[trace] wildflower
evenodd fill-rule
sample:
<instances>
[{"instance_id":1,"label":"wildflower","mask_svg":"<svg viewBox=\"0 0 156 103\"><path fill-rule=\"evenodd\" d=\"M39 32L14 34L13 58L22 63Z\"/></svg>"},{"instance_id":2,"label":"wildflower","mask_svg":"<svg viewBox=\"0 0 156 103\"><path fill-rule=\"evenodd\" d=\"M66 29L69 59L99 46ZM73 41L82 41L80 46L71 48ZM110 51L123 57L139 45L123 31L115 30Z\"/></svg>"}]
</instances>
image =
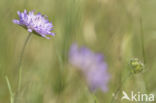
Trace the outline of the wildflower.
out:
<instances>
[{"instance_id":1,"label":"wildflower","mask_svg":"<svg viewBox=\"0 0 156 103\"><path fill-rule=\"evenodd\" d=\"M139 73L143 71L144 69L144 65L138 58L134 58L130 60L130 65L132 69L132 72L135 73Z\"/></svg>"},{"instance_id":2,"label":"wildflower","mask_svg":"<svg viewBox=\"0 0 156 103\"><path fill-rule=\"evenodd\" d=\"M74 66L75 66L81 70L84 75L84 77L85 77L91 91L95 92L97 89L101 89L104 92L106 92L108 89L107 85L109 80L110 75L109 74L107 71L107 65L104 60L102 54L98 54L94 53L89 49L84 47L80 48L78 48L77 44L73 44L70 49L69 56L69 62Z\"/></svg>"},{"instance_id":3,"label":"wildflower","mask_svg":"<svg viewBox=\"0 0 156 103\"><path fill-rule=\"evenodd\" d=\"M39 35L48 39L50 38L48 37L47 36L47 35L51 35L54 36L55 34L50 31L54 30L52 29L53 27L52 23L47 20L46 17L39 13L35 15L34 12L35 11L29 11L29 12L28 14L27 10L23 10L25 11L23 12L18 11L17 13L19 17L19 20L16 19L12 21L14 22L14 23L19 25L27 29L29 33L30 32L33 32Z\"/></svg>"}]
</instances>

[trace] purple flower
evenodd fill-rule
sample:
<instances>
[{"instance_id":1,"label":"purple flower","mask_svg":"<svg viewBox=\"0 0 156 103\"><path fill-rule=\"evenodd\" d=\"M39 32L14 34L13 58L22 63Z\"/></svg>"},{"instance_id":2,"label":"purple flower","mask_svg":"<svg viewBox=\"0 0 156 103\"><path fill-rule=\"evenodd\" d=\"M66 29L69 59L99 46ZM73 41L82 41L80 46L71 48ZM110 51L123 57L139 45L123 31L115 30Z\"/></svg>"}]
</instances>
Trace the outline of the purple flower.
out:
<instances>
[{"instance_id":1,"label":"purple flower","mask_svg":"<svg viewBox=\"0 0 156 103\"><path fill-rule=\"evenodd\" d=\"M110 77L109 73L107 71L107 64L105 62L102 54L95 53L93 52L89 49L84 47L80 48L79 48L77 44L73 44L70 49L69 54L69 62L74 66L78 68L83 72L84 76L85 77L87 82L89 85L90 90L94 92L98 89L100 89L104 92L106 92L108 89L107 85Z\"/></svg>"},{"instance_id":2,"label":"purple flower","mask_svg":"<svg viewBox=\"0 0 156 103\"><path fill-rule=\"evenodd\" d=\"M51 32L53 29L52 30L53 26L52 23L47 20L46 17L39 13L38 14L34 14L34 11L29 11L29 12L28 14L27 10L23 10L25 11L23 12L18 11L17 13L19 17L19 20L13 20L14 23L19 25L25 28L27 28L28 32L33 32L40 35L41 36L46 38L48 39L50 38L46 36L48 35L52 35L53 36L56 34Z\"/></svg>"}]
</instances>

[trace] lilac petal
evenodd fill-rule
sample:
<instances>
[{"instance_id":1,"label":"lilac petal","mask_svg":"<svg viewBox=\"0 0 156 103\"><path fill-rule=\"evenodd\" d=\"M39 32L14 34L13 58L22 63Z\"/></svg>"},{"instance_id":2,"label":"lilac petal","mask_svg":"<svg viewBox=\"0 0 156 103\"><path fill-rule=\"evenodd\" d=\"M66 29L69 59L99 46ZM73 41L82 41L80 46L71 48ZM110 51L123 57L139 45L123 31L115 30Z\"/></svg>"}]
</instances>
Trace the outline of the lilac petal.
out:
<instances>
[{"instance_id":1,"label":"lilac petal","mask_svg":"<svg viewBox=\"0 0 156 103\"><path fill-rule=\"evenodd\" d=\"M13 20L14 23L19 25L22 26L23 26L28 29L28 32L32 32L33 31L37 33L41 36L48 39L50 38L45 35L50 35L54 36L56 34L51 32L53 30L53 26L52 23L47 20L47 18L40 13L36 14L34 14L34 11L31 11L27 12L27 10L23 10L25 11L23 12L18 11L17 13L19 17L19 20Z\"/></svg>"},{"instance_id":2,"label":"lilac petal","mask_svg":"<svg viewBox=\"0 0 156 103\"><path fill-rule=\"evenodd\" d=\"M43 37L47 39L51 39L45 35L40 35Z\"/></svg>"},{"instance_id":3,"label":"lilac petal","mask_svg":"<svg viewBox=\"0 0 156 103\"><path fill-rule=\"evenodd\" d=\"M20 14L20 11L17 11L18 16L20 16L21 12Z\"/></svg>"},{"instance_id":4,"label":"lilac petal","mask_svg":"<svg viewBox=\"0 0 156 103\"><path fill-rule=\"evenodd\" d=\"M104 60L104 56L101 54L96 54L95 56L95 60L98 62L102 62Z\"/></svg>"},{"instance_id":5,"label":"lilac petal","mask_svg":"<svg viewBox=\"0 0 156 103\"><path fill-rule=\"evenodd\" d=\"M101 91L106 92L108 89L107 85L110 78L110 76L107 70L107 68L108 68L106 63L103 58L104 58L102 54L92 52L91 50L85 47L80 48L79 49L77 44L72 44L72 45L69 52L69 62L74 66L75 66L81 70L84 75L85 78L88 84L91 91L94 92L98 89L103 90Z\"/></svg>"},{"instance_id":6,"label":"lilac petal","mask_svg":"<svg viewBox=\"0 0 156 103\"><path fill-rule=\"evenodd\" d=\"M27 14L27 10L25 8L24 13L25 14Z\"/></svg>"},{"instance_id":7,"label":"lilac petal","mask_svg":"<svg viewBox=\"0 0 156 103\"><path fill-rule=\"evenodd\" d=\"M32 29L28 29L28 32L32 32Z\"/></svg>"},{"instance_id":8,"label":"lilac petal","mask_svg":"<svg viewBox=\"0 0 156 103\"><path fill-rule=\"evenodd\" d=\"M50 35L55 36L55 33L50 33Z\"/></svg>"},{"instance_id":9,"label":"lilac petal","mask_svg":"<svg viewBox=\"0 0 156 103\"><path fill-rule=\"evenodd\" d=\"M14 19L13 22L13 23L18 24L20 24L19 20Z\"/></svg>"},{"instance_id":10,"label":"lilac petal","mask_svg":"<svg viewBox=\"0 0 156 103\"><path fill-rule=\"evenodd\" d=\"M108 91L108 87L106 86L102 86L101 89L103 92L107 92Z\"/></svg>"}]
</instances>

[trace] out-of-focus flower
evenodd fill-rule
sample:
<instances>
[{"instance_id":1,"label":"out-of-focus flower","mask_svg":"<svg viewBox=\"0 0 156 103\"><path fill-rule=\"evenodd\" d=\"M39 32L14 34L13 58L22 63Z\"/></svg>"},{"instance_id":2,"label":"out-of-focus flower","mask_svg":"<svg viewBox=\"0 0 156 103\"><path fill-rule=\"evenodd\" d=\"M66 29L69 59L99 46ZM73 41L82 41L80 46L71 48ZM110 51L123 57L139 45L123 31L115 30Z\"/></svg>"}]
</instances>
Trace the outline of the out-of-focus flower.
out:
<instances>
[{"instance_id":1,"label":"out-of-focus flower","mask_svg":"<svg viewBox=\"0 0 156 103\"><path fill-rule=\"evenodd\" d=\"M139 73L143 71L144 69L144 65L138 58L134 58L130 60L130 65L132 69L132 72L135 73Z\"/></svg>"},{"instance_id":2,"label":"out-of-focus flower","mask_svg":"<svg viewBox=\"0 0 156 103\"><path fill-rule=\"evenodd\" d=\"M25 11L23 12L18 11L17 13L19 17L19 20L16 19L12 21L14 22L14 23L19 25L27 29L29 33L30 32L33 32L40 35L41 36L46 38L48 39L50 38L46 36L48 35L52 35L53 36L56 34L51 32L53 29L52 30L53 26L51 22L50 22L45 18L48 18L39 13L38 14L34 14L34 11L31 11L27 12L27 10L23 10Z\"/></svg>"},{"instance_id":3,"label":"out-of-focus flower","mask_svg":"<svg viewBox=\"0 0 156 103\"><path fill-rule=\"evenodd\" d=\"M106 92L108 89L107 85L110 77L109 73L107 71L107 64L105 62L102 54L97 54L93 52L89 49L84 47L80 48L79 48L77 44L73 44L70 49L69 56L69 62L74 66L80 69L83 73L85 77L91 91L94 92L98 89L100 89L104 92Z\"/></svg>"}]
</instances>

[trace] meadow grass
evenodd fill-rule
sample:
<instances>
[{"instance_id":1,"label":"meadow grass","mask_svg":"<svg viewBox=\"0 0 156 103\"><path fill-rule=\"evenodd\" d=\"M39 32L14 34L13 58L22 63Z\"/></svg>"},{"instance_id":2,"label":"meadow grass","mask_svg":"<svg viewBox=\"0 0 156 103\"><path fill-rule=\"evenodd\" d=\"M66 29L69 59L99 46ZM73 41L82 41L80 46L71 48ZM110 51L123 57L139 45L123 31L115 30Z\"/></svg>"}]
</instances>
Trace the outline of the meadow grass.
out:
<instances>
[{"instance_id":1,"label":"meadow grass","mask_svg":"<svg viewBox=\"0 0 156 103\"><path fill-rule=\"evenodd\" d=\"M132 91L145 93L149 94L152 93L156 95L156 80L155 75L156 69L156 23L155 21L156 15L155 11L156 7L156 0L138 0L140 1L132 0L128 1L124 0L1 0L0 3L0 77L0 103L13 103L14 99L16 98L14 94L17 90L18 82L18 75L19 69L17 69L18 63L23 45L28 33L26 30L17 25L12 23L13 19L17 18L17 10L23 11L24 9L31 10L35 10L35 12L40 12L48 16L48 18L53 24L56 35L49 40L33 35L24 52L23 58L21 63L22 73L21 78L22 76L21 88L18 95L19 103L95 103L95 99L99 103L110 103L112 99L112 94L115 93L116 89L121 86L117 98L114 98L114 103L131 103L126 100L121 101L122 93L123 90L129 93ZM68 60L68 55L71 44L75 42L82 46L84 45L93 51L98 53L102 53L108 66L108 71L111 76L108 87L108 91L104 93L99 90L93 94L89 90L86 81L80 72L74 69L76 68L70 64ZM145 67L143 72L134 75L123 83L123 82L130 72L129 61L133 58L137 58L144 63Z\"/></svg>"}]
</instances>

